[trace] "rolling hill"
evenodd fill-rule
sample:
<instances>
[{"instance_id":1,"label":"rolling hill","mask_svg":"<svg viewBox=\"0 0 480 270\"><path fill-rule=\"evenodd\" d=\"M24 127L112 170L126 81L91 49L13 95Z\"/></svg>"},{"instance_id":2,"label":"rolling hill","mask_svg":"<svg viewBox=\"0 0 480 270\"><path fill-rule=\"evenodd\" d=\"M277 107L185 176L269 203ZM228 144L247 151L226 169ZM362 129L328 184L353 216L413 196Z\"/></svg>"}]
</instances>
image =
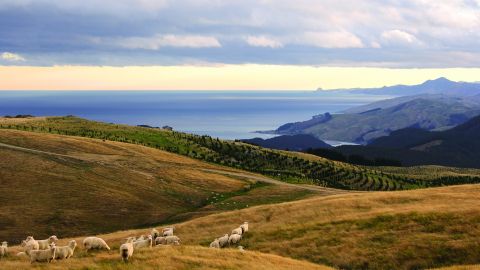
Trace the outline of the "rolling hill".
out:
<instances>
[{"instance_id":1,"label":"rolling hill","mask_svg":"<svg viewBox=\"0 0 480 270\"><path fill-rule=\"evenodd\" d=\"M480 141L478 135L480 132L480 116L473 118L465 123L449 130L436 132L432 132L413 128L404 129L393 132L388 136L382 137L375 140L367 146L341 146L335 150L344 154L353 155L360 155L369 158L386 158L398 160L405 166L424 165L439 165L461 167L480 168L478 161L480 158Z\"/></svg>"},{"instance_id":2,"label":"rolling hill","mask_svg":"<svg viewBox=\"0 0 480 270\"><path fill-rule=\"evenodd\" d=\"M337 162L307 154L301 153L267 149L238 142L221 140L205 136L201 136L167 130L113 124L91 121L75 117L49 117L47 118L9 119L0 119L0 129L14 129L24 131L86 137L137 144L170 152L208 162L261 174L289 183L311 184L325 187L350 190L396 190L409 189L449 184L472 183L480 182L480 176L468 174L455 176L449 175L448 179L435 175L428 179L411 177L405 174L385 173L377 169Z\"/></svg>"},{"instance_id":3,"label":"rolling hill","mask_svg":"<svg viewBox=\"0 0 480 270\"><path fill-rule=\"evenodd\" d=\"M423 95L419 96L403 97L390 100L376 102L368 105L348 110L341 114L327 114L316 116L309 120L300 122L284 124L273 132L277 134L291 135L296 134L310 134L320 139L353 142L361 144L367 144L379 137L388 135L393 131L410 127L414 127L426 130L444 130L459 125L480 114L480 98L463 98L441 95Z\"/></svg>"},{"instance_id":4,"label":"rolling hill","mask_svg":"<svg viewBox=\"0 0 480 270\"><path fill-rule=\"evenodd\" d=\"M324 269L305 262L327 265L337 269L425 269L455 265L472 265L480 263L480 241L480 200L480 185L466 185L412 191L355 193L312 198L286 203L260 206L210 215L175 224L176 233L182 240L182 247L160 247L135 254L131 264L121 264L116 250L125 238L147 233L149 229L130 230L101 235L114 251L88 255L80 248L72 260L58 262L42 269L134 269L141 264L146 269L151 269L152 265L175 269L256 269L259 265L265 269L296 269L301 266L307 269ZM243 253L234 249L214 250L205 248L214 238L224 234L243 221L249 221L249 231L240 244L248 251ZM27 266L29 262L20 258L9 258L1 264L7 270ZM12 247L12 253L18 252L18 247ZM62 239L61 244L65 243L70 239Z\"/></svg>"},{"instance_id":5,"label":"rolling hill","mask_svg":"<svg viewBox=\"0 0 480 270\"><path fill-rule=\"evenodd\" d=\"M306 197L319 193L315 190L308 190L294 187L263 182L254 175L210 164L182 156L139 145L85 138L11 130L0 130L0 239L17 242L28 234L44 237L53 234L66 236L105 232L151 225L174 220L182 220L192 217L233 209L238 209L259 204L282 202Z\"/></svg>"}]
</instances>

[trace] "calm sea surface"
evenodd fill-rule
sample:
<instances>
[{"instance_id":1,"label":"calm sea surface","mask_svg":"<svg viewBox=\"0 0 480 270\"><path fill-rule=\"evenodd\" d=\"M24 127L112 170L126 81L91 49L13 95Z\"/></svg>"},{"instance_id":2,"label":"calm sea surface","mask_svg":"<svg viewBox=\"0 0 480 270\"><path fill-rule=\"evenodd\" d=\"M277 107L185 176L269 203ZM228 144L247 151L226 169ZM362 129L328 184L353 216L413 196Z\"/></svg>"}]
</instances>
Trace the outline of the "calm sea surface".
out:
<instances>
[{"instance_id":1,"label":"calm sea surface","mask_svg":"<svg viewBox=\"0 0 480 270\"><path fill-rule=\"evenodd\" d=\"M269 137L269 135L252 133L253 131L274 129L287 122L307 120L315 115L327 112L335 113L351 107L366 104L387 97L362 95L343 95L305 91L260 91L145 91L0 91L0 115L32 114L38 116L53 116L74 115L94 120L116 123L135 125L145 124L153 126L170 125L176 130L200 134L206 134L216 137L227 139L240 139L258 137Z\"/></svg>"}]
</instances>

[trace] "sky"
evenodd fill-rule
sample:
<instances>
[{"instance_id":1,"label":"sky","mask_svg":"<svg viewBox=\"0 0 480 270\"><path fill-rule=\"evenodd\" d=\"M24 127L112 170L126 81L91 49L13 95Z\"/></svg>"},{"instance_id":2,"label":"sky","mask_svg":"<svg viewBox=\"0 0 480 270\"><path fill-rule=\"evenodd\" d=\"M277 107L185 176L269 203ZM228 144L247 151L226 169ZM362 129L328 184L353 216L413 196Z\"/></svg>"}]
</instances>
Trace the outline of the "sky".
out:
<instances>
[{"instance_id":1,"label":"sky","mask_svg":"<svg viewBox=\"0 0 480 270\"><path fill-rule=\"evenodd\" d=\"M119 89L205 89L248 89L309 90L318 88L369 87L401 83L412 84L442 76L453 80L480 81L480 0L236 0L0 0L0 89L7 90L50 89Z\"/></svg>"}]
</instances>

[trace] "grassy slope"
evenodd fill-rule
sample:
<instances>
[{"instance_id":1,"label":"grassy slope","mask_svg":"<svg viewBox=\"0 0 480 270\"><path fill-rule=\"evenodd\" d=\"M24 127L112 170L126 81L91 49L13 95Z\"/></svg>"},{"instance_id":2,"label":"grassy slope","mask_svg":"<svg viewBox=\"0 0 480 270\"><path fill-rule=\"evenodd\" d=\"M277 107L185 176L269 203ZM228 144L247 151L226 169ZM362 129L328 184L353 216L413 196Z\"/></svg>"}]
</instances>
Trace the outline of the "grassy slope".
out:
<instances>
[{"instance_id":1,"label":"grassy slope","mask_svg":"<svg viewBox=\"0 0 480 270\"><path fill-rule=\"evenodd\" d=\"M246 220L250 222L250 231L242 243L247 249L276 254L349 269L361 269L365 267L372 269L418 269L463 264L474 264L480 262L480 200L480 185L466 185L460 186L388 193L365 193L330 196L274 205L262 206L203 217L176 225L178 233L182 238L183 243L207 245L212 239L230 231L234 226ZM141 232L135 231L127 231L106 236L110 240L118 239Z\"/></svg>"},{"instance_id":2,"label":"grassy slope","mask_svg":"<svg viewBox=\"0 0 480 270\"><path fill-rule=\"evenodd\" d=\"M178 270L183 269L187 270L194 269L238 269L259 270L268 269L291 270L327 270L331 268L310 263L282 257L274 255L248 251L242 252L233 249L223 250L215 250L207 248L187 246L173 247L167 247L156 247L149 250L140 250L135 252L131 262L126 264L120 261L120 257L116 249L110 252L104 252L93 255L87 255L82 251L77 251L74 258L64 261L58 261L49 265L41 265L31 266L27 259L21 258L10 258L6 261L0 261L0 266L2 270L34 269L70 270L77 269L107 270L120 269L148 270L153 269Z\"/></svg>"},{"instance_id":3,"label":"grassy slope","mask_svg":"<svg viewBox=\"0 0 480 270\"><path fill-rule=\"evenodd\" d=\"M197 136L183 133L161 130L110 124L90 121L73 117L54 117L27 120L7 119L0 119L0 128L53 133L89 137L140 144L172 152L210 162L269 175L285 181L299 183L309 183L345 189L370 190L396 190L457 183L475 183L480 181L480 177L476 175L460 176L451 176L447 179L428 178L433 181L411 177L407 174L384 173L374 169L325 160L312 158L305 155L265 149L235 142L218 140L205 136Z\"/></svg>"},{"instance_id":4,"label":"grassy slope","mask_svg":"<svg viewBox=\"0 0 480 270\"><path fill-rule=\"evenodd\" d=\"M33 234L39 239L55 233L61 237L91 233L107 232L165 222L169 220L183 220L192 216L200 216L228 209L238 209L253 205L293 200L313 195L315 192L295 188L263 184L252 180L229 177L218 173L203 171L203 169L229 170L182 156L138 145L84 138L9 130L0 130L0 143L21 147L29 150L0 146L0 239L17 242L28 234ZM263 200L256 201L260 195Z\"/></svg>"}]
</instances>

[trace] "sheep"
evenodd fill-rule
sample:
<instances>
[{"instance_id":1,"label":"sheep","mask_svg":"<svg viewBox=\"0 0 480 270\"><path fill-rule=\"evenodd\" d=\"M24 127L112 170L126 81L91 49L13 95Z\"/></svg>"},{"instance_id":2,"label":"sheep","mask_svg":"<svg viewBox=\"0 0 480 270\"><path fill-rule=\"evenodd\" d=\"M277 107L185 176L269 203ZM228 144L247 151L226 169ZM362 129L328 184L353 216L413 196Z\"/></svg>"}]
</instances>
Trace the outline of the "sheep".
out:
<instances>
[{"instance_id":1,"label":"sheep","mask_svg":"<svg viewBox=\"0 0 480 270\"><path fill-rule=\"evenodd\" d=\"M29 256L24 252L19 252L15 255L18 257L20 257L23 256L21 257L25 256Z\"/></svg>"},{"instance_id":2,"label":"sheep","mask_svg":"<svg viewBox=\"0 0 480 270\"><path fill-rule=\"evenodd\" d=\"M244 252L244 247L242 246L238 246L238 249L240 252Z\"/></svg>"},{"instance_id":3,"label":"sheep","mask_svg":"<svg viewBox=\"0 0 480 270\"><path fill-rule=\"evenodd\" d=\"M230 235L226 234L225 235L219 238L218 237L220 247L222 248L226 246L227 246L228 242L229 236Z\"/></svg>"},{"instance_id":4,"label":"sheep","mask_svg":"<svg viewBox=\"0 0 480 270\"><path fill-rule=\"evenodd\" d=\"M239 243L242 238L242 236L238 234L234 234L230 235L228 242L231 246L231 244L235 244Z\"/></svg>"},{"instance_id":5,"label":"sheep","mask_svg":"<svg viewBox=\"0 0 480 270\"><path fill-rule=\"evenodd\" d=\"M248 222L244 222L241 226L240 224L240 228L242 229L243 233L248 232Z\"/></svg>"},{"instance_id":6,"label":"sheep","mask_svg":"<svg viewBox=\"0 0 480 270\"><path fill-rule=\"evenodd\" d=\"M158 236L159 238L160 234L154 227L151 232L152 239L155 240Z\"/></svg>"},{"instance_id":7,"label":"sheep","mask_svg":"<svg viewBox=\"0 0 480 270\"><path fill-rule=\"evenodd\" d=\"M8 244L5 240L0 247L0 258L1 258L7 255L8 249Z\"/></svg>"},{"instance_id":8,"label":"sheep","mask_svg":"<svg viewBox=\"0 0 480 270\"><path fill-rule=\"evenodd\" d=\"M133 246L135 250L136 249L148 247L152 247L152 236L150 235L144 240L138 240L133 242Z\"/></svg>"},{"instance_id":9,"label":"sheep","mask_svg":"<svg viewBox=\"0 0 480 270\"><path fill-rule=\"evenodd\" d=\"M135 239L136 238L129 238L126 243L125 243L120 246L120 255L121 257L124 262L128 262L129 258L132 257L134 251L134 247L133 243Z\"/></svg>"},{"instance_id":10,"label":"sheep","mask_svg":"<svg viewBox=\"0 0 480 270\"><path fill-rule=\"evenodd\" d=\"M168 236L165 238L167 245L180 245L180 238L176 236Z\"/></svg>"},{"instance_id":11,"label":"sheep","mask_svg":"<svg viewBox=\"0 0 480 270\"><path fill-rule=\"evenodd\" d=\"M49 245L49 249L45 250L31 250L29 255L30 257L30 261L33 265L34 262L48 262L48 263L52 262L55 258L56 247L54 243L53 243Z\"/></svg>"},{"instance_id":12,"label":"sheep","mask_svg":"<svg viewBox=\"0 0 480 270\"><path fill-rule=\"evenodd\" d=\"M57 244L56 243L58 240L57 236L53 235L48 238L49 239L41 240L37 240L37 241L39 245L39 249L42 250L48 249L50 244L53 243Z\"/></svg>"},{"instance_id":13,"label":"sheep","mask_svg":"<svg viewBox=\"0 0 480 270\"><path fill-rule=\"evenodd\" d=\"M166 237L157 237L155 240L154 244L157 245L165 245L167 244L166 239Z\"/></svg>"},{"instance_id":14,"label":"sheep","mask_svg":"<svg viewBox=\"0 0 480 270\"><path fill-rule=\"evenodd\" d=\"M172 226L171 228L167 228L163 229L163 236L165 237L169 236L173 236L174 234L174 229Z\"/></svg>"},{"instance_id":15,"label":"sheep","mask_svg":"<svg viewBox=\"0 0 480 270\"><path fill-rule=\"evenodd\" d=\"M238 227L239 228L233 229L231 234L233 235L234 234L242 235L243 233L243 232L242 228Z\"/></svg>"},{"instance_id":16,"label":"sheep","mask_svg":"<svg viewBox=\"0 0 480 270\"><path fill-rule=\"evenodd\" d=\"M217 238L212 242L211 242L209 247L212 248L220 248L220 246L219 239Z\"/></svg>"},{"instance_id":17,"label":"sheep","mask_svg":"<svg viewBox=\"0 0 480 270\"><path fill-rule=\"evenodd\" d=\"M39 250L39 245L38 241L37 241L32 237L34 236L29 236L26 238L27 239L22 241L21 246L22 247L24 248L24 251L26 255L29 255L30 251L35 250Z\"/></svg>"},{"instance_id":18,"label":"sheep","mask_svg":"<svg viewBox=\"0 0 480 270\"><path fill-rule=\"evenodd\" d=\"M58 260L67 259L73 256L74 251L77 245L76 241L75 240L71 240L68 244L67 246L57 247L56 250L55 255L55 259Z\"/></svg>"},{"instance_id":19,"label":"sheep","mask_svg":"<svg viewBox=\"0 0 480 270\"><path fill-rule=\"evenodd\" d=\"M135 239L134 241L138 241L145 240L148 238L144 235L141 235L141 236Z\"/></svg>"},{"instance_id":20,"label":"sheep","mask_svg":"<svg viewBox=\"0 0 480 270\"><path fill-rule=\"evenodd\" d=\"M88 237L83 240L83 245L86 251L88 252L89 250L96 249L105 249L110 250L110 248L104 240L100 238L96 237Z\"/></svg>"}]
</instances>

